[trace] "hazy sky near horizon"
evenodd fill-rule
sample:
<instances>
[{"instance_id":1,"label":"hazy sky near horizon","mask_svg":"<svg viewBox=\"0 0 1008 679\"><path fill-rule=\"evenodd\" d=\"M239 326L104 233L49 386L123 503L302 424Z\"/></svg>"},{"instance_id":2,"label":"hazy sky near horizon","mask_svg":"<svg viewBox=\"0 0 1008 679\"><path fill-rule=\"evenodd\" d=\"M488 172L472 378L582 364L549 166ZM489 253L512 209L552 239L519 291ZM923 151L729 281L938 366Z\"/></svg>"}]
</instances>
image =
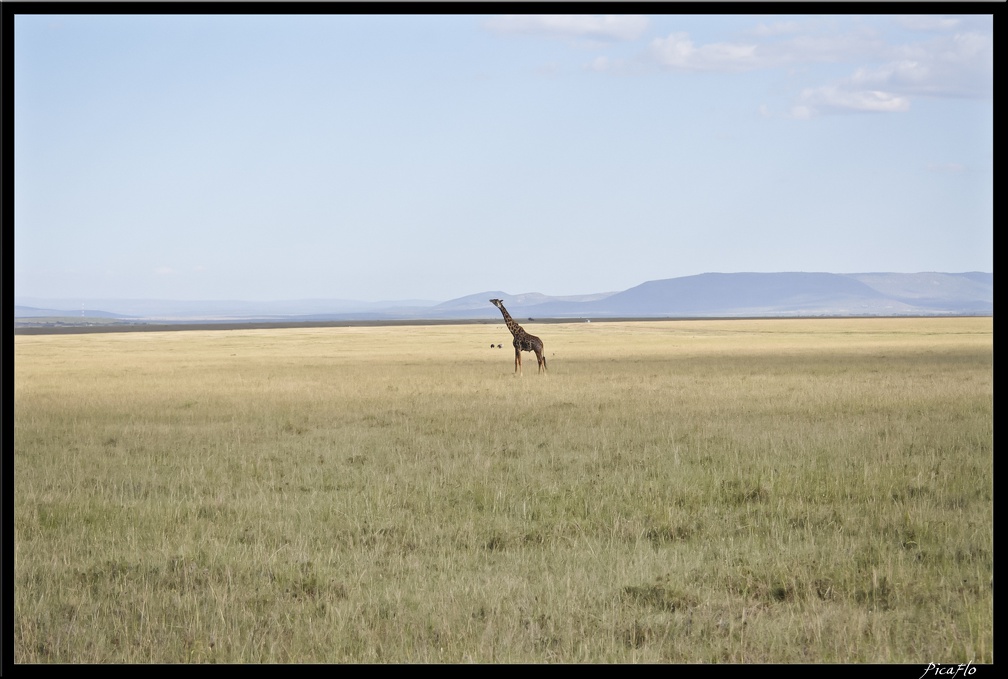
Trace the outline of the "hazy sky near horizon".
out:
<instances>
[{"instance_id":1,"label":"hazy sky near horizon","mask_svg":"<svg viewBox=\"0 0 1008 679\"><path fill-rule=\"evenodd\" d=\"M993 18L989 15L823 15L409 16L334 15L313 16L169 15L14 16L14 297L280 300L307 298L446 300L487 290L565 295L622 290L646 281L711 272L993 271Z\"/></svg>"}]
</instances>

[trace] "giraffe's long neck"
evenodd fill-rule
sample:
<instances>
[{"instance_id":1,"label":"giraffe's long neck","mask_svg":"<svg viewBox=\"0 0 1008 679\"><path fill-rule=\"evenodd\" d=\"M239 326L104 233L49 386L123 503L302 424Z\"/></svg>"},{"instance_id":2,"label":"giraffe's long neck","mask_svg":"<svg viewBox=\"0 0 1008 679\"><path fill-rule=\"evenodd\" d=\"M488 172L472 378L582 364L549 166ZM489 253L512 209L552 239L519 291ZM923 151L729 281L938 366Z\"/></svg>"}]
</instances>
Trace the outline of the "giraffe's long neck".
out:
<instances>
[{"instance_id":1,"label":"giraffe's long neck","mask_svg":"<svg viewBox=\"0 0 1008 679\"><path fill-rule=\"evenodd\" d=\"M518 323L512 318L502 304L498 306L498 307L502 313L508 328L512 335L517 337L522 330Z\"/></svg>"}]
</instances>

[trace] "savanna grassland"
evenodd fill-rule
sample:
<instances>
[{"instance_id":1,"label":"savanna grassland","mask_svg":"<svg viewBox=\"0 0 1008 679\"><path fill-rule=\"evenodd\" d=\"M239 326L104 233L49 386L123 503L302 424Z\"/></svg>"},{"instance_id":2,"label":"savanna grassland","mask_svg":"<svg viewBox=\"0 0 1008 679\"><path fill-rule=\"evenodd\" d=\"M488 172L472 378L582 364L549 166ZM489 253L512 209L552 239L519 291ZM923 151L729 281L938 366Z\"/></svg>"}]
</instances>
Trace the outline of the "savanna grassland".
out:
<instances>
[{"instance_id":1,"label":"savanna grassland","mask_svg":"<svg viewBox=\"0 0 1008 679\"><path fill-rule=\"evenodd\" d=\"M536 376L534 356L525 354L525 377L514 377L510 335L502 323L484 325L151 332L14 336L14 662L323 662L804 662L937 663L993 662L993 318L696 321L524 325L545 341L549 375Z\"/></svg>"}]
</instances>

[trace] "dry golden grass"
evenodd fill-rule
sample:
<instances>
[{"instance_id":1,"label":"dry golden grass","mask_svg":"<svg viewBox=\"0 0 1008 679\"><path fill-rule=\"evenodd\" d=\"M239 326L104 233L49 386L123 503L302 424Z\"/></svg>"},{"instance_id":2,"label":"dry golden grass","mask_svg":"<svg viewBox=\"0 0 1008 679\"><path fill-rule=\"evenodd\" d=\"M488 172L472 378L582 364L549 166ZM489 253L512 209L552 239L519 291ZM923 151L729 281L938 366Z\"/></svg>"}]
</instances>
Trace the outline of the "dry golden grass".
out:
<instances>
[{"instance_id":1,"label":"dry golden grass","mask_svg":"<svg viewBox=\"0 0 1008 679\"><path fill-rule=\"evenodd\" d=\"M503 325L207 331L15 336L14 661L20 662L993 662L992 318L525 324L545 341L550 375L514 377L509 335Z\"/></svg>"}]
</instances>

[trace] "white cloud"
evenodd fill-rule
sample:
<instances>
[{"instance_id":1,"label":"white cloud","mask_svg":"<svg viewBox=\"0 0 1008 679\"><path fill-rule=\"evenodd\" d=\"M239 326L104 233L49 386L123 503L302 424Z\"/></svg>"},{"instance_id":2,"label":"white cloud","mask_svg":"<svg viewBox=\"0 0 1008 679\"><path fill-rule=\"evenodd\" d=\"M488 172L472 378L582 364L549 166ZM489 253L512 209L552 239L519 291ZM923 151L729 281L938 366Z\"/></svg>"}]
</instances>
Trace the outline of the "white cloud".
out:
<instances>
[{"instance_id":1,"label":"white cloud","mask_svg":"<svg viewBox=\"0 0 1008 679\"><path fill-rule=\"evenodd\" d=\"M637 39L646 29L649 23L647 17L640 15L501 15L488 20L485 25L492 30L503 33L519 33L627 41Z\"/></svg>"},{"instance_id":2,"label":"white cloud","mask_svg":"<svg viewBox=\"0 0 1008 679\"><path fill-rule=\"evenodd\" d=\"M915 60L904 60L891 62L875 68L858 68L847 82L863 87L888 85L894 82L901 82L907 84L916 85L928 81L930 70L927 65Z\"/></svg>"},{"instance_id":3,"label":"white cloud","mask_svg":"<svg viewBox=\"0 0 1008 679\"><path fill-rule=\"evenodd\" d=\"M686 32L675 32L651 42L646 58L662 67L674 70L736 72L792 66L807 66L820 63L842 63L846 61L875 60L885 49L885 42L872 30L861 26L843 30L832 20L815 20L806 22L788 21L768 25L762 23L745 32L745 39L696 44Z\"/></svg>"},{"instance_id":4,"label":"white cloud","mask_svg":"<svg viewBox=\"0 0 1008 679\"><path fill-rule=\"evenodd\" d=\"M803 90L799 98L799 103L792 108L792 117L806 119L822 113L839 112L904 112L910 109L910 99L892 93L878 90L866 90L846 89L835 85Z\"/></svg>"},{"instance_id":5,"label":"white cloud","mask_svg":"<svg viewBox=\"0 0 1008 679\"><path fill-rule=\"evenodd\" d=\"M865 30L855 30L842 33L828 34L813 32L795 36L787 40L769 44L765 47L764 51L768 57L767 61L773 65L800 64L843 63L874 61L883 56L887 48L885 42L871 31Z\"/></svg>"},{"instance_id":6,"label":"white cloud","mask_svg":"<svg viewBox=\"0 0 1008 679\"><path fill-rule=\"evenodd\" d=\"M920 96L939 97L983 97L993 94L993 51L991 38L981 33L957 33L926 42L894 47L888 52L892 59L876 64L858 67L850 76L821 87L806 89L801 94L793 112L793 117L806 117L821 113L850 111L903 112L909 110L911 98Z\"/></svg>"},{"instance_id":7,"label":"white cloud","mask_svg":"<svg viewBox=\"0 0 1008 679\"><path fill-rule=\"evenodd\" d=\"M951 30L961 25L962 21L960 19L952 17L928 15L910 15L906 16L896 16L896 22L908 30L923 31L942 31Z\"/></svg>"},{"instance_id":8,"label":"white cloud","mask_svg":"<svg viewBox=\"0 0 1008 679\"><path fill-rule=\"evenodd\" d=\"M893 50L893 59L877 66L861 68L852 76L852 80L873 84L907 94L940 97L985 97L993 94L993 38L974 31L944 36L928 42L898 47Z\"/></svg>"},{"instance_id":9,"label":"white cloud","mask_svg":"<svg viewBox=\"0 0 1008 679\"><path fill-rule=\"evenodd\" d=\"M864 27L832 35L792 33L784 41L774 42L772 36L786 31L763 30L757 33L767 36L757 51L760 67L788 64L799 65L817 63L851 64L850 76L801 91L792 109L792 117L806 118L825 113L854 111L901 112L910 110L911 100L920 96L984 98L993 96L993 35L982 22L964 21L957 17L894 17L894 22L909 30L927 32L926 40L919 40L912 36L897 42L886 42L871 28Z\"/></svg>"},{"instance_id":10,"label":"white cloud","mask_svg":"<svg viewBox=\"0 0 1008 679\"><path fill-rule=\"evenodd\" d=\"M176 270L171 267L165 266L159 266L154 269L154 273L158 275L172 275L176 273Z\"/></svg>"},{"instance_id":11,"label":"white cloud","mask_svg":"<svg viewBox=\"0 0 1008 679\"><path fill-rule=\"evenodd\" d=\"M649 55L657 63L666 68L693 71L737 71L757 69L760 65L756 52L758 46L751 44L722 42L696 46L686 32L671 33L667 38L657 38L652 41L649 48Z\"/></svg>"},{"instance_id":12,"label":"white cloud","mask_svg":"<svg viewBox=\"0 0 1008 679\"><path fill-rule=\"evenodd\" d=\"M746 40L726 41L696 45L687 33L677 32L651 42L646 58L662 67L674 70L732 72L748 71L793 66L809 66L814 64L877 60L885 49L885 44L870 31L861 30L842 33L825 33L817 28L807 28L793 22L776 28L763 26L748 32Z\"/></svg>"},{"instance_id":13,"label":"white cloud","mask_svg":"<svg viewBox=\"0 0 1008 679\"><path fill-rule=\"evenodd\" d=\"M652 39L638 59L626 60L602 54L584 66L594 72L629 73L651 68L694 73L737 73L788 67L794 70L788 77L801 73L808 84L794 99L791 116L807 118L831 112L906 112L915 97L988 97L993 95L993 34L987 23L958 17L924 16L891 17L888 29L895 25L909 32L896 39L875 24L855 18L823 17L762 23L730 39L697 43L688 32L677 31ZM496 31L615 40L635 40L648 29L648 19L642 16L518 15L491 18L486 24ZM823 75L819 83L809 82L818 64L850 68L846 77Z\"/></svg>"}]
</instances>

